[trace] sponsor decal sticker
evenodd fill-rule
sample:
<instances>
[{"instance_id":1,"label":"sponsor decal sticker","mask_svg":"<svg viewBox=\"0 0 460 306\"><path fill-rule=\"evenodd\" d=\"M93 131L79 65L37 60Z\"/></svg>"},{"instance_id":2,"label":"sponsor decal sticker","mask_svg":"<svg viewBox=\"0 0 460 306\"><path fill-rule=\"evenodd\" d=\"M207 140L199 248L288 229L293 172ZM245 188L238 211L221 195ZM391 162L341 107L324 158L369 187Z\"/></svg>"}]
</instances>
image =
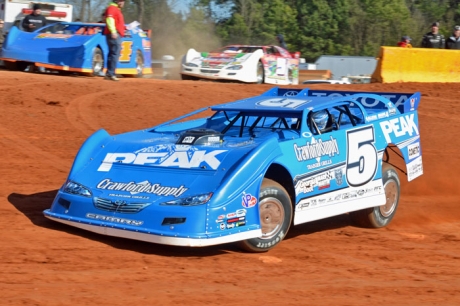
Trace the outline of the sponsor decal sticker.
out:
<instances>
[{"instance_id":1,"label":"sponsor decal sticker","mask_svg":"<svg viewBox=\"0 0 460 306\"><path fill-rule=\"evenodd\" d=\"M416 143L415 143L408 145L408 155L409 159L412 159L417 157L420 156L420 143L418 142Z\"/></svg>"},{"instance_id":2,"label":"sponsor decal sticker","mask_svg":"<svg viewBox=\"0 0 460 306\"><path fill-rule=\"evenodd\" d=\"M233 218L237 216L235 212L231 212L233 213L228 213L226 216L226 218Z\"/></svg>"},{"instance_id":3,"label":"sponsor decal sticker","mask_svg":"<svg viewBox=\"0 0 460 306\"><path fill-rule=\"evenodd\" d=\"M294 150L298 161L307 161L312 159L316 159L320 158L324 156L332 157L340 154L339 151L337 140L330 135L330 140L323 141L322 139L317 140L314 138L312 138L311 142L307 142L306 145L300 146L294 143Z\"/></svg>"},{"instance_id":4,"label":"sponsor decal sticker","mask_svg":"<svg viewBox=\"0 0 460 306\"><path fill-rule=\"evenodd\" d=\"M334 176L335 176L336 183L338 186L342 185L343 181L343 173L341 167L340 169L336 169L334 172Z\"/></svg>"},{"instance_id":5,"label":"sponsor decal sticker","mask_svg":"<svg viewBox=\"0 0 460 306\"><path fill-rule=\"evenodd\" d=\"M123 182L114 182L109 179L104 179L98 183L96 187L102 190L123 191L131 193L131 194L144 193L154 194L160 196L170 196L179 197L189 189L182 185L178 187L163 186L157 183L153 184L148 181L144 181L139 183L132 181L127 183Z\"/></svg>"},{"instance_id":6,"label":"sponsor decal sticker","mask_svg":"<svg viewBox=\"0 0 460 306\"><path fill-rule=\"evenodd\" d=\"M253 196L250 194L243 194L242 199L242 206L246 208L250 208L254 207L257 203L257 198Z\"/></svg>"},{"instance_id":7,"label":"sponsor decal sticker","mask_svg":"<svg viewBox=\"0 0 460 306\"><path fill-rule=\"evenodd\" d=\"M107 153L104 159L98 169L98 171L107 172L111 169L114 163L118 163L140 165L147 165L165 167L192 168L200 168L209 167L215 170L218 168L221 162L217 157L220 154L228 151L226 150L215 150L211 151L201 150L189 145L158 145L144 148L133 153Z\"/></svg>"},{"instance_id":8,"label":"sponsor decal sticker","mask_svg":"<svg viewBox=\"0 0 460 306\"><path fill-rule=\"evenodd\" d=\"M389 117L389 113L387 112L382 112L384 113L379 113L378 116L379 119L385 118Z\"/></svg>"},{"instance_id":9,"label":"sponsor decal sticker","mask_svg":"<svg viewBox=\"0 0 460 306\"><path fill-rule=\"evenodd\" d=\"M193 142L195 138L196 137L191 136L187 136L183 139L182 143L193 143Z\"/></svg>"},{"instance_id":10,"label":"sponsor decal sticker","mask_svg":"<svg viewBox=\"0 0 460 306\"><path fill-rule=\"evenodd\" d=\"M67 34L57 34L47 33L43 33L38 35L34 38L44 38L61 39L67 39L71 37L73 35Z\"/></svg>"},{"instance_id":11,"label":"sponsor decal sticker","mask_svg":"<svg viewBox=\"0 0 460 306\"><path fill-rule=\"evenodd\" d=\"M236 216L238 217L242 217L246 215L246 209L240 209L236 211Z\"/></svg>"},{"instance_id":12,"label":"sponsor decal sticker","mask_svg":"<svg viewBox=\"0 0 460 306\"><path fill-rule=\"evenodd\" d=\"M417 124L415 122L414 114L410 114L389 120L380 122L380 125L387 143L392 142L392 138L396 137L396 138L407 135L411 136L415 135L419 135L419 132Z\"/></svg>"},{"instance_id":13,"label":"sponsor decal sticker","mask_svg":"<svg viewBox=\"0 0 460 306\"><path fill-rule=\"evenodd\" d=\"M377 120L377 115L373 114L373 115L366 116L366 121L370 121Z\"/></svg>"},{"instance_id":14,"label":"sponsor decal sticker","mask_svg":"<svg viewBox=\"0 0 460 306\"><path fill-rule=\"evenodd\" d=\"M115 217L102 215L90 213L87 213L86 216L87 218L105 221L110 222L123 224L130 225L139 226L143 224L143 221L133 220L122 218Z\"/></svg>"},{"instance_id":15,"label":"sponsor decal sticker","mask_svg":"<svg viewBox=\"0 0 460 306\"><path fill-rule=\"evenodd\" d=\"M227 223L234 223L240 221L244 221L245 219L245 217L238 217L236 218L229 219L228 218Z\"/></svg>"},{"instance_id":16,"label":"sponsor decal sticker","mask_svg":"<svg viewBox=\"0 0 460 306\"><path fill-rule=\"evenodd\" d=\"M404 103L409 97L410 96L404 95L397 95L385 94L381 94L381 96L391 101L397 107L404 104ZM361 97L356 100L366 107L372 107L376 106L380 103L386 103L384 102L374 98L366 97ZM335 93L314 92L313 91L312 96L319 97L340 97L353 95L349 93Z\"/></svg>"},{"instance_id":17,"label":"sponsor decal sticker","mask_svg":"<svg viewBox=\"0 0 460 306\"><path fill-rule=\"evenodd\" d=\"M410 181L422 175L423 173L423 169L422 158L423 157L419 156L409 163L407 165L408 181Z\"/></svg>"},{"instance_id":18,"label":"sponsor decal sticker","mask_svg":"<svg viewBox=\"0 0 460 306\"><path fill-rule=\"evenodd\" d=\"M264 100L257 103L255 104L260 106L269 107L289 108L293 109L297 108L304 104L311 102L311 100L305 100L286 98L269 98L271 99Z\"/></svg>"},{"instance_id":19,"label":"sponsor decal sticker","mask_svg":"<svg viewBox=\"0 0 460 306\"><path fill-rule=\"evenodd\" d=\"M342 172L342 168L338 169L325 171L315 175L302 179L297 182L295 187L296 195L303 193L308 193L313 192L315 187L318 187L318 190L329 188L332 180L336 179L336 181L338 176L340 181L341 182L335 182L339 185L341 185L343 181Z\"/></svg>"},{"instance_id":20,"label":"sponsor decal sticker","mask_svg":"<svg viewBox=\"0 0 460 306\"><path fill-rule=\"evenodd\" d=\"M410 110L413 111L414 109L414 107L416 99L415 98L411 98L410 101L410 106L411 106Z\"/></svg>"}]
</instances>

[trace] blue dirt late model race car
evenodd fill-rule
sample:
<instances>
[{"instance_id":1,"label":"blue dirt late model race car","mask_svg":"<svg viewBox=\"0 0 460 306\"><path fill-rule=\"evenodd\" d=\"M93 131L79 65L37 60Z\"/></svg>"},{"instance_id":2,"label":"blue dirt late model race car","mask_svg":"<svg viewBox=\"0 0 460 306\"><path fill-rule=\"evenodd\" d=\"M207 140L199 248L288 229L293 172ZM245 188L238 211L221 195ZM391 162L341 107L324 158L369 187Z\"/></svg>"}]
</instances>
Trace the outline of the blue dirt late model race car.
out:
<instances>
[{"instance_id":1,"label":"blue dirt late model race car","mask_svg":"<svg viewBox=\"0 0 460 306\"><path fill-rule=\"evenodd\" d=\"M105 24L70 22L57 22L44 27L33 32L23 32L16 27L12 27L3 45L1 58L5 63L6 68L12 70L24 70L32 64L37 67L43 67L49 70L80 73L90 75L100 75L106 68L108 49L105 36L102 34ZM125 37L122 38L120 55L116 70L117 74L129 76L140 76L152 73L151 62L151 44L149 33L139 28L125 30Z\"/></svg>"},{"instance_id":2,"label":"blue dirt late model race car","mask_svg":"<svg viewBox=\"0 0 460 306\"><path fill-rule=\"evenodd\" d=\"M155 127L113 136L101 129L87 139L78 153L67 180L59 190L50 209L43 211L47 218L97 233L163 244L182 246L207 246L237 241L244 249L255 252L266 251L279 243L286 235L290 226L346 213L361 226L378 228L387 225L395 215L400 196L400 181L398 173L390 163L390 156L403 157L409 182L423 173L417 109L420 101L420 93L372 93L279 88L275 87L261 95L199 110Z\"/></svg>"}]
</instances>

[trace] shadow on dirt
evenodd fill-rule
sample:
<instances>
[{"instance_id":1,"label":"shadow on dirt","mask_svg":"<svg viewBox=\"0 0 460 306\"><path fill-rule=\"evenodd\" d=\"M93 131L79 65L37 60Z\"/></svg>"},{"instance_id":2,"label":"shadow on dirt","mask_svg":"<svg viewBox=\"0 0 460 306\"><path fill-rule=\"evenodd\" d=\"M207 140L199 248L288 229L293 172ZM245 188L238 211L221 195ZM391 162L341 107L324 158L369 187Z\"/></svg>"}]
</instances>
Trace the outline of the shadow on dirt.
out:
<instances>
[{"instance_id":1,"label":"shadow on dirt","mask_svg":"<svg viewBox=\"0 0 460 306\"><path fill-rule=\"evenodd\" d=\"M8 200L16 209L27 217L34 225L49 229L74 235L107 244L115 248L133 251L146 254L154 254L162 256L191 257L213 256L221 254L237 252L244 252L234 243L205 247L194 248L163 245L115 237L101 235L63 224L47 219L43 214L44 209L49 209L58 190L52 190L28 195L13 193L8 196ZM297 226L292 226L284 241L292 239L300 235L306 235L318 232L349 226L350 222L347 215L339 216L322 220L311 222Z\"/></svg>"}]
</instances>

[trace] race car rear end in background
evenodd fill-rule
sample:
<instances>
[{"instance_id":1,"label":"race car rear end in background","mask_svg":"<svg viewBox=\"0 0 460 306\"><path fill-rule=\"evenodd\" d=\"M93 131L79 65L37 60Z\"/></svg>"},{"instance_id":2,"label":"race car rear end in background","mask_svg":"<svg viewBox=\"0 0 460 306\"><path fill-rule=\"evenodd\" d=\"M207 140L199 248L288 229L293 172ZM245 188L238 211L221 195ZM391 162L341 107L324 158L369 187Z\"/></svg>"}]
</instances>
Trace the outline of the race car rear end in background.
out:
<instances>
[{"instance_id":1,"label":"race car rear end in background","mask_svg":"<svg viewBox=\"0 0 460 306\"><path fill-rule=\"evenodd\" d=\"M29 66L46 68L47 70L56 71L64 73L71 72L97 76L103 74L106 68L108 49L105 37L102 32L106 24L71 22L57 22L32 32L23 32L16 27L12 27L3 45L1 58L5 63L6 68L12 70L24 70ZM127 29L121 43L121 49L116 71L119 75L139 77L143 75L152 73L151 62L151 46L149 33L137 27L133 29Z\"/></svg>"}]
</instances>

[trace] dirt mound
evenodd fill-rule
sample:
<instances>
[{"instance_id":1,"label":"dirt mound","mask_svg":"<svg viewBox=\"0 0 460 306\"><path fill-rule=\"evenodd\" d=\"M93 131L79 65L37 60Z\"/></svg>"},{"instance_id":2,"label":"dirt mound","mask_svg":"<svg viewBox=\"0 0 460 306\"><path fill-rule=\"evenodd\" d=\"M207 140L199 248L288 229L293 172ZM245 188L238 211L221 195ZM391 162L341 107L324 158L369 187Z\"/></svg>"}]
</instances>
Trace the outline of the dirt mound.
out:
<instances>
[{"instance_id":1,"label":"dirt mound","mask_svg":"<svg viewBox=\"0 0 460 306\"><path fill-rule=\"evenodd\" d=\"M104 128L111 134L146 128L201 107L259 94L273 86L261 85L143 79L125 79L117 83L95 78L54 76L0 71L0 151L0 230L2 234L0 253L0 297L2 305L121 305L132 304L157 305L235 305L261 305L269 302L275 305L460 305L460 188L456 178L460 172L459 142L460 84L375 84L347 85L346 90L385 92L422 92L422 99L419 111L424 168L423 176L404 186L398 213L389 227L375 230L352 227L346 215L301 225L292 229L285 241L266 254L244 254L231 245L193 249L164 246L97 235L53 222L43 217L42 211L50 206L54 196L66 178L78 149L86 138L96 130ZM311 85L310 88L345 89L344 85Z\"/></svg>"}]
</instances>

